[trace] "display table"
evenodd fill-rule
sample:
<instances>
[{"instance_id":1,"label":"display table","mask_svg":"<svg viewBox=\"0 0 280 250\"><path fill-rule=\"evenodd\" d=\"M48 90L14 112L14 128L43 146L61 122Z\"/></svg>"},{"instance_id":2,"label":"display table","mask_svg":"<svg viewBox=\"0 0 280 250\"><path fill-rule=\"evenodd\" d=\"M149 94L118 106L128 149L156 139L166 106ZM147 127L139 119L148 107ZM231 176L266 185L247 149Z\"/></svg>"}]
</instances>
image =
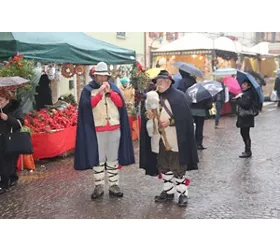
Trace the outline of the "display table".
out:
<instances>
[{"instance_id":1,"label":"display table","mask_svg":"<svg viewBox=\"0 0 280 250\"><path fill-rule=\"evenodd\" d=\"M76 130L76 126L73 126L60 131L57 131L49 133L45 133L31 134L31 137L34 151L33 155L35 161L36 160L47 158L50 158L58 156L66 152L75 148Z\"/></svg>"}]
</instances>

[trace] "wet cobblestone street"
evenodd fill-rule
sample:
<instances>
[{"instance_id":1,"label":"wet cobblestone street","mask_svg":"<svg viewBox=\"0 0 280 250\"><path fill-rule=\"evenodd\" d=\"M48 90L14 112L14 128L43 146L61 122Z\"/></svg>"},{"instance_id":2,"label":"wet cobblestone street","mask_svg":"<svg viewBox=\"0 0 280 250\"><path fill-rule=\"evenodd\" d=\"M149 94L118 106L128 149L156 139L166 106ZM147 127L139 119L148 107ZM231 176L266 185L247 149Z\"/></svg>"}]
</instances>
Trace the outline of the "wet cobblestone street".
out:
<instances>
[{"instance_id":1,"label":"wet cobblestone street","mask_svg":"<svg viewBox=\"0 0 280 250\"><path fill-rule=\"evenodd\" d=\"M225 129L214 130L214 120L207 120L205 127L205 138L204 143L207 149L199 153L200 160L199 171L188 172L188 177L191 181L189 192L189 203L187 208L179 208L176 203L166 204L160 204L154 203L154 196L161 192L162 182L156 178L145 176L144 171L139 169L137 164L122 169L120 183L124 193L124 197L120 199L113 199L109 197L107 190L104 197L97 201L92 201L90 197L93 186L92 171L74 171L73 166L73 157L69 157L50 162L32 172L25 171L20 174L20 180L17 186L12 188L9 192L0 196L0 218L128 218L180 218L224 218L229 219L280 218L280 149L279 145L280 139L280 109L276 108L275 104L270 104L264 107L264 111L256 119L256 127L251 132L253 157L249 159L241 159L237 156L243 151L244 147L239 131L235 126L236 117L222 117L221 124ZM135 152L138 160L138 146L135 142Z\"/></svg>"}]
</instances>

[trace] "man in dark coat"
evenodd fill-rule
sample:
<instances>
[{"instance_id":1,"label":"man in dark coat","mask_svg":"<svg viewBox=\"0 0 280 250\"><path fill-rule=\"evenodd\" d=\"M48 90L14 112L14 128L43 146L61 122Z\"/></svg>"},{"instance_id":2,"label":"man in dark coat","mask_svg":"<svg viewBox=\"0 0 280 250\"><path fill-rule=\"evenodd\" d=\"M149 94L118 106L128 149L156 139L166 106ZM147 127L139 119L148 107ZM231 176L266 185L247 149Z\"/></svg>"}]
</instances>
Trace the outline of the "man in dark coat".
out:
<instances>
[{"instance_id":1,"label":"man in dark coat","mask_svg":"<svg viewBox=\"0 0 280 250\"><path fill-rule=\"evenodd\" d=\"M162 193L154 198L156 202L163 202L174 199L174 194L176 190L179 194L179 206L186 206L187 204L189 180L184 178L185 172L198 169L197 165L199 161L195 142L193 121L189 107L185 95L176 89L171 87L171 84L174 83L171 76L166 70L162 70L154 81L157 85L157 89L160 99L160 106L159 113L160 119L159 123L161 128L165 130L167 138L171 147L171 151L166 151L166 144L162 135L159 144L159 152L153 152L151 145L151 138L148 133L146 125L148 120L153 118L151 110L146 110L146 115L142 115L142 120L140 140L140 168L145 169L147 175L154 176L158 175L163 177L164 184Z\"/></svg>"},{"instance_id":2,"label":"man in dark coat","mask_svg":"<svg viewBox=\"0 0 280 250\"><path fill-rule=\"evenodd\" d=\"M106 170L108 174L109 186L109 195L122 198L123 194L119 186L119 170L121 166L135 164L135 159L131 135L127 113L124 100L118 88L112 83L107 81L110 74L106 63L100 62L95 69L95 76L93 81L86 85L82 92L79 105L78 116L78 121L75 152L75 162L74 168L77 170L93 169L94 183L94 190L91 197L93 199L99 198L104 195L105 175Z\"/></svg>"},{"instance_id":3,"label":"man in dark coat","mask_svg":"<svg viewBox=\"0 0 280 250\"><path fill-rule=\"evenodd\" d=\"M181 73L182 78L179 82L178 89L184 93L185 93L187 89L196 83L196 79L193 77L188 73L184 71L180 70L179 71L180 75Z\"/></svg>"}]
</instances>

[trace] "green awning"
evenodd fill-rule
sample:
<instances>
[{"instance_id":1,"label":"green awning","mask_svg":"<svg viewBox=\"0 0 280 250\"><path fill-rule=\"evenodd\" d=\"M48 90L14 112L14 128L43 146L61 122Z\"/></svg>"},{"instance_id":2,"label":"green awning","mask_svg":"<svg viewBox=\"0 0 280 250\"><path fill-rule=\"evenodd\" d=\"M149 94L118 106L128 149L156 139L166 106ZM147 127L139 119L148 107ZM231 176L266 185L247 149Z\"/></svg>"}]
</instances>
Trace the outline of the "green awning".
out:
<instances>
[{"instance_id":1,"label":"green awning","mask_svg":"<svg viewBox=\"0 0 280 250\"><path fill-rule=\"evenodd\" d=\"M108 64L131 64L135 63L136 57L135 51L122 48L93 38L81 32L0 32L0 59L5 60L17 54L17 52L24 55L24 58L46 63L66 63L90 65L96 64L102 60Z\"/></svg>"}]
</instances>

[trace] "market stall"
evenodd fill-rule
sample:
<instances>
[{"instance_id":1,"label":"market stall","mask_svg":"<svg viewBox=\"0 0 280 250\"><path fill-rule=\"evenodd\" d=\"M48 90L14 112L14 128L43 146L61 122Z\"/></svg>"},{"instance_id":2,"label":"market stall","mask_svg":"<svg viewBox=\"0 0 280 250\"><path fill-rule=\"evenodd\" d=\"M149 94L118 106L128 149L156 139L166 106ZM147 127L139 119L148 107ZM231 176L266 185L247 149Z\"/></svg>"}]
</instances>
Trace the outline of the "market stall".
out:
<instances>
[{"instance_id":1,"label":"market stall","mask_svg":"<svg viewBox=\"0 0 280 250\"><path fill-rule=\"evenodd\" d=\"M77 95L75 100L78 100L83 87L86 83L86 66L97 64L100 60L112 65L117 64L131 64L135 63L135 51L124 49L102 41L97 40L81 32L0 32L0 60L4 61L14 57L11 61L12 68L8 63L4 68L3 72L4 76L8 74L16 75L24 77L30 80L25 92L34 91L39 82L37 78L35 85L31 78L34 76L34 68L36 67L33 62L40 62L40 73L38 70L39 80L42 74L46 74L50 81L55 81L59 85L59 74L71 80L75 75L76 84L72 82L71 87L76 88ZM34 149L34 159L40 159L58 156L72 149L75 147L77 106L70 106L64 109L48 107L38 112L31 112L26 115L25 124L30 130ZM67 113L70 108L72 113ZM11 68L16 71L12 72ZM31 104L34 101L30 100Z\"/></svg>"}]
</instances>

